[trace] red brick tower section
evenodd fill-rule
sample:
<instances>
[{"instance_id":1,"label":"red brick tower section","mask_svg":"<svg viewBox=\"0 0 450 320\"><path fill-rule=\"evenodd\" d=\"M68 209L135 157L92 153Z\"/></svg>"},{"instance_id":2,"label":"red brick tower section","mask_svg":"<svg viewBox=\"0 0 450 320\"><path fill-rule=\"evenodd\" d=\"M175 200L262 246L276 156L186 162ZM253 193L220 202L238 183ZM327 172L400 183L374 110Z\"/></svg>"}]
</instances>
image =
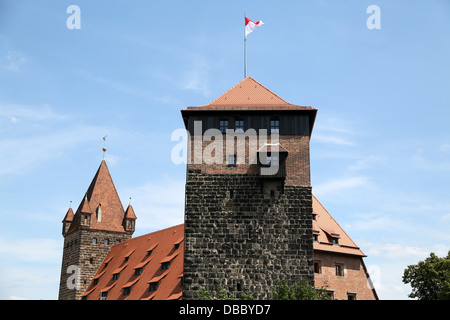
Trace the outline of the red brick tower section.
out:
<instances>
[{"instance_id":1,"label":"red brick tower section","mask_svg":"<svg viewBox=\"0 0 450 320\"><path fill-rule=\"evenodd\" d=\"M122 241L130 239L134 232L136 216L130 204L125 212L105 161L103 160L75 214L69 209L63 221L63 230L64 244L61 273L59 295L59 300L78 300L85 291L95 273L113 245Z\"/></svg>"},{"instance_id":2,"label":"red brick tower section","mask_svg":"<svg viewBox=\"0 0 450 320\"><path fill-rule=\"evenodd\" d=\"M313 108L290 104L252 78L248 77L207 105L186 108L181 111L186 128L189 133L185 219L184 299L194 299L196 290L203 287L212 292L220 285L238 297L245 288L261 299L270 298L274 287L281 279L296 280L303 277L313 285L312 208L312 198L310 180L309 142L317 110ZM276 170L267 172L272 165L276 165Z\"/></svg>"}]
</instances>

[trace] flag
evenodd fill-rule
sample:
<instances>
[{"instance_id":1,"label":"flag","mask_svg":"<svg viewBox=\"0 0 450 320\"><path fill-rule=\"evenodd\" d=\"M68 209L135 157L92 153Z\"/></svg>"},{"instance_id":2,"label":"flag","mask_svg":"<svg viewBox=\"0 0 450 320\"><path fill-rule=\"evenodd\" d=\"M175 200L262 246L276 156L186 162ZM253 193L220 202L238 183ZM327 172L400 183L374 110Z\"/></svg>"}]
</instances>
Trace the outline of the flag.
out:
<instances>
[{"instance_id":1,"label":"flag","mask_svg":"<svg viewBox=\"0 0 450 320\"><path fill-rule=\"evenodd\" d=\"M253 31L258 27L264 24L262 21L257 21L256 23L246 17L245 18L245 36L246 36Z\"/></svg>"}]
</instances>

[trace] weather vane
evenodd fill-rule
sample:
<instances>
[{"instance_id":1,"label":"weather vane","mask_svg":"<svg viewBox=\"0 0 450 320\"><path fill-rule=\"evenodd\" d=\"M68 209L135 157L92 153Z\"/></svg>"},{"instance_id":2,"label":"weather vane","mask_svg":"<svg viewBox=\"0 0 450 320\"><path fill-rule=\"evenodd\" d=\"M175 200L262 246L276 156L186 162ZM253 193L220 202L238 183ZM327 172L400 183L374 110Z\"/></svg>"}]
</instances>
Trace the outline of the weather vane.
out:
<instances>
[{"instance_id":1,"label":"weather vane","mask_svg":"<svg viewBox=\"0 0 450 320\"><path fill-rule=\"evenodd\" d=\"M103 149L102 147L103 153L103 161L105 158L105 153L107 149L106 148L106 139L107 135L106 134L103 138L104 142Z\"/></svg>"}]
</instances>

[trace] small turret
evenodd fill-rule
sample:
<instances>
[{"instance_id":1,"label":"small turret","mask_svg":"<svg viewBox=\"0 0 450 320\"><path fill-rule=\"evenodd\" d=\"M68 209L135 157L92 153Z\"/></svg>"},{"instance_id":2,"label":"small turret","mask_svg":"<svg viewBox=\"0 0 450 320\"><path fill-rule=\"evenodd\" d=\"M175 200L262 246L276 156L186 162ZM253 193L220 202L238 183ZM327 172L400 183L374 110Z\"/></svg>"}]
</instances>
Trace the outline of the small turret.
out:
<instances>
[{"instance_id":1,"label":"small turret","mask_svg":"<svg viewBox=\"0 0 450 320\"><path fill-rule=\"evenodd\" d=\"M135 214L131 204L130 203L126 210L123 223L124 228L127 233L134 233L135 229L135 221L137 218Z\"/></svg>"},{"instance_id":2,"label":"small turret","mask_svg":"<svg viewBox=\"0 0 450 320\"><path fill-rule=\"evenodd\" d=\"M62 222L63 224L62 235L65 237L66 234L69 229L74 217L74 214L72 208L70 207L67 212Z\"/></svg>"},{"instance_id":3,"label":"small turret","mask_svg":"<svg viewBox=\"0 0 450 320\"><path fill-rule=\"evenodd\" d=\"M81 205L80 213L79 218L79 226L84 227L90 228L91 222L92 209L90 208L88 200L86 195Z\"/></svg>"}]
</instances>

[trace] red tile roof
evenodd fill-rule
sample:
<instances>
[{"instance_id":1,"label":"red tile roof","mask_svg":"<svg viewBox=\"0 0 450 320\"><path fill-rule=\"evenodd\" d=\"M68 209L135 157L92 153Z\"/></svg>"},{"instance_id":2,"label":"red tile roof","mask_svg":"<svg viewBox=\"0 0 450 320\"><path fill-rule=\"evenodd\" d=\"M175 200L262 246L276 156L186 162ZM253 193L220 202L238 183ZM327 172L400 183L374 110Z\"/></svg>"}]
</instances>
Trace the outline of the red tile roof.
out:
<instances>
[{"instance_id":1,"label":"red tile roof","mask_svg":"<svg viewBox=\"0 0 450 320\"><path fill-rule=\"evenodd\" d=\"M183 296L181 283L183 275L184 242L184 223L173 227L151 233L122 242L113 246L100 267L96 275L83 296L90 300L99 300L102 292L108 291L107 300L162 300L179 299ZM318 235L318 242L314 242L313 249L317 250L340 253L363 257L364 253L355 244L317 199L313 195L313 212L316 216L316 220L313 220L313 233ZM339 243L334 245L331 241L331 237L339 238ZM150 292L150 284L159 284L155 290ZM129 295L124 296L124 288L130 288ZM170 263L167 269L162 268L164 263ZM119 274L118 280L113 279L113 274ZM136 270L142 268L142 274L136 274ZM156 288L152 285L152 289Z\"/></svg>"},{"instance_id":2,"label":"red tile roof","mask_svg":"<svg viewBox=\"0 0 450 320\"><path fill-rule=\"evenodd\" d=\"M72 208L70 207L67 212L62 222L72 222L74 217L74 214Z\"/></svg>"},{"instance_id":3,"label":"red tile roof","mask_svg":"<svg viewBox=\"0 0 450 320\"><path fill-rule=\"evenodd\" d=\"M246 77L236 85L214 100L206 105L194 107L189 107L183 110L195 111L214 110L259 110L263 109L268 110L295 110L299 109L304 110L308 109L315 110L314 108L301 106L292 104L284 100L251 77Z\"/></svg>"},{"instance_id":4,"label":"red tile roof","mask_svg":"<svg viewBox=\"0 0 450 320\"><path fill-rule=\"evenodd\" d=\"M137 237L115 245L111 249L83 296L90 300L99 300L102 292L107 292L107 300L151 300L162 300L177 299L181 297L182 292L181 284L183 269L184 246L182 242L184 238L184 224L176 226ZM150 291L150 283L157 284L156 290ZM130 288L129 295L124 295L124 288ZM118 279L114 281L113 274L118 274ZM170 265L162 267L164 262L170 263Z\"/></svg>"},{"instance_id":5,"label":"red tile roof","mask_svg":"<svg viewBox=\"0 0 450 320\"><path fill-rule=\"evenodd\" d=\"M355 255L363 257L366 256L341 227L331 215L317 199L313 194L313 214L315 214L315 220L313 220L313 234L318 235L318 241L314 241L313 246L314 250L318 250L332 252ZM337 244L332 243L332 238L337 238Z\"/></svg>"},{"instance_id":6,"label":"red tile roof","mask_svg":"<svg viewBox=\"0 0 450 320\"><path fill-rule=\"evenodd\" d=\"M105 161L103 160L90 185L73 218L73 221L69 228L68 233L70 233L78 229L79 218L78 218L81 213L91 213L90 228L96 230L101 230L121 232L125 232L123 225L123 221L125 214L123 207L112 179L108 168ZM101 207L101 219L97 217L97 212L100 205ZM135 217L134 212L130 207L129 215Z\"/></svg>"}]
</instances>

